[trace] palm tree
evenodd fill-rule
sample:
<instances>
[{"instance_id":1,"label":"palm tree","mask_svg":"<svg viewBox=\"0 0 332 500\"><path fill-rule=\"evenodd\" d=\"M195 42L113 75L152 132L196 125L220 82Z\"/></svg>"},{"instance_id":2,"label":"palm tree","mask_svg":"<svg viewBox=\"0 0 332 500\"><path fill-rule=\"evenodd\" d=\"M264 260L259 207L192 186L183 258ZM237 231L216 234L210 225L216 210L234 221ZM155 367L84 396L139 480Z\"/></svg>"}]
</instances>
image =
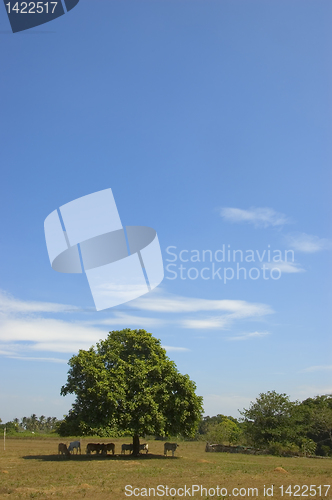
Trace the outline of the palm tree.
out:
<instances>
[{"instance_id":1,"label":"palm tree","mask_svg":"<svg viewBox=\"0 0 332 500\"><path fill-rule=\"evenodd\" d=\"M39 431L43 431L42 432L45 430L45 421L46 417L43 415L41 415L39 419L39 425L38 423L39 428Z\"/></svg>"},{"instance_id":2,"label":"palm tree","mask_svg":"<svg viewBox=\"0 0 332 500\"><path fill-rule=\"evenodd\" d=\"M25 430L27 430L27 417L23 417L21 420L21 427Z\"/></svg>"},{"instance_id":3,"label":"palm tree","mask_svg":"<svg viewBox=\"0 0 332 500\"><path fill-rule=\"evenodd\" d=\"M30 418L30 425L31 429L28 429L34 432L38 427L38 418L36 414L32 414Z\"/></svg>"}]
</instances>

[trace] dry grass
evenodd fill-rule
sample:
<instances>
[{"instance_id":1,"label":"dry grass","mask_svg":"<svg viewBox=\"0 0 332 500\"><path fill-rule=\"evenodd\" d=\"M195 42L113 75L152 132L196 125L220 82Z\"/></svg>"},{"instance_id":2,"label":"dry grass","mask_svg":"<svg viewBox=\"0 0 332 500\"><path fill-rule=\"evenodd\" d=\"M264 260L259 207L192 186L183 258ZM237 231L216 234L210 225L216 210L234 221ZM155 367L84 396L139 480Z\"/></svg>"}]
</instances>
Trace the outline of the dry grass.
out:
<instances>
[{"instance_id":1,"label":"dry grass","mask_svg":"<svg viewBox=\"0 0 332 500\"><path fill-rule=\"evenodd\" d=\"M323 485L332 484L332 459L288 458L205 452L205 442L181 442L174 458L163 456L163 441L149 441L149 453L138 458L120 455L121 443L130 441L126 439L114 439L116 455L104 457L98 456L85 456L86 442L98 440L81 440L83 454L66 459L57 456L57 445L60 440L36 438L32 439L7 439L6 444L6 451L0 450L0 499L61 498L67 497L73 500L83 498L97 500L136 498L125 495L125 485L131 485L137 488L156 488L159 484L179 489L184 486L201 485L207 489L219 487L228 488L228 496L233 488L258 488L259 497L264 497L264 486L269 487L274 484L274 499L291 498L288 494L281 498L279 485ZM152 496L152 490L150 498L185 498L177 495ZM203 489L203 495L196 493L194 497L204 499L218 497L208 496ZM327 499L332 499L332 490L326 495L321 497ZM256 495L245 495L237 498L257 498ZM308 493L308 498L321 498L318 494L314 497Z\"/></svg>"}]
</instances>

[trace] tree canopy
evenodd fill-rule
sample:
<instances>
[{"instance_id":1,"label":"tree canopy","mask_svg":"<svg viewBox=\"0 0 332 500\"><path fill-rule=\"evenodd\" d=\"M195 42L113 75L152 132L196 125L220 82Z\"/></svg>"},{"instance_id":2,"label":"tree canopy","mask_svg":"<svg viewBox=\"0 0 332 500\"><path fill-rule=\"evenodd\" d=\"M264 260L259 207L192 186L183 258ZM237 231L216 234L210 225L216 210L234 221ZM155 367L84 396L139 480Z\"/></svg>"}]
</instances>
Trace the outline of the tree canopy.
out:
<instances>
[{"instance_id":1,"label":"tree canopy","mask_svg":"<svg viewBox=\"0 0 332 500\"><path fill-rule=\"evenodd\" d=\"M274 391L269 391L259 395L255 402L251 403L249 409L244 409L241 413L246 437L250 443L258 447L263 447L275 452L279 452L286 449L296 451L296 449L302 454L318 454L323 456L332 455L332 395L325 395L309 398L302 402L292 402L286 394L279 394Z\"/></svg>"},{"instance_id":2,"label":"tree canopy","mask_svg":"<svg viewBox=\"0 0 332 500\"><path fill-rule=\"evenodd\" d=\"M293 403L286 394L279 394L274 391L269 391L266 393L261 393L254 403L252 402L249 409L245 409L241 412L245 428L245 432L250 441L256 446L262 446L267 447L276 442L281 443L292 442L295 431L292 421L295 416L293 409L297 403Z\"/></svg>"},{"instance_id":3,"label":"tree canopy","mask_svg":"<svg viewBox=\"0 0 332 500\"><path fill-rule=\"evenodd\" d=\"M133 438L134 453L138 453L139 437L147 434L166 435L181 434L185 436L193 436L198 426L202 412L202 397L195 395L196 385L188 376L180 374L174 362L169 359L159 340L144 330L123 330L110 332L107 338L93 346L88 350L81 350L69 360L69 369L67 382L61 389L61 395L76 394L76 399L71 410L58 430L64 435L82 435L94 433L101 436L129 433Z\"/></svg>"},{"instance_id":4,"label":"tree canopy","mask_svg":"<svg viewBox=\"0 0 332 500\"><path fill-rule=\"evenodd\" d=\"M0 418L0 429L6 428L8 434L13 434L26 432L41 433L54 433L57 429L60 422L56 417L46 417L42 415L38 418L36 414L33 414L29 417L23 417L20 419L16 417L16 418L3 424Z\"/></svg>"},{"instance_id":5,"label":"tree canopy","mask_svg":"<svg viewBox=\"0 0 332 500\"><path fill-rule=\"evenodd\" d=\"M317 445L316 453L323 455L332 455L332 395L321 395L313 398L309 398L303 401L300 405L300 407L306 427L308 437L316 443Z\"/></svg>"},{"instance_id":6,"label":"tree canopy","mask_svg":"<svg viewBox=\"0 0 332 500\"><path fill-rule=\"evenodd\" d=\"M224 419L220 422L210 423L208 427L207 436L206 434L207 439L210 443L214 443L223 444L233 445L239 442L241 438L241 430L238 424L232 420L224 416Z\"/></svg>"}]
</instances>

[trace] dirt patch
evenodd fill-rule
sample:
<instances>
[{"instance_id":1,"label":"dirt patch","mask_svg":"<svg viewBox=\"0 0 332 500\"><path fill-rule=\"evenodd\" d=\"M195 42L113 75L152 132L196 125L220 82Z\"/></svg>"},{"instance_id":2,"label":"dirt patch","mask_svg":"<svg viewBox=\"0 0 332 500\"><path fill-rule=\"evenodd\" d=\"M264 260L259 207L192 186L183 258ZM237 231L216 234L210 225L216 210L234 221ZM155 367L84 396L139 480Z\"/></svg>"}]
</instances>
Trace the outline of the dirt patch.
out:
<instances>
[{"instance_id":1,"label":"dirt patch","mask_svg":"<svg viewBox=\"0 0 332 500\"><path fill-rule=\"evenodd\" d=\"M276 472L287 473L289 472L284 469L285 468L280 467L276 467L274 470Z\"/></svg>"},{"instance_id":2,"label":"dirt patch","mask_svg":"<svg viewBox=\"0 0 332 500\"><path fill-rule=\"evenodd\" d=\"M82 483L79 487L79 488L84 489L90 489L92 486L86 483Z\"/></svg>"}]
</instances>

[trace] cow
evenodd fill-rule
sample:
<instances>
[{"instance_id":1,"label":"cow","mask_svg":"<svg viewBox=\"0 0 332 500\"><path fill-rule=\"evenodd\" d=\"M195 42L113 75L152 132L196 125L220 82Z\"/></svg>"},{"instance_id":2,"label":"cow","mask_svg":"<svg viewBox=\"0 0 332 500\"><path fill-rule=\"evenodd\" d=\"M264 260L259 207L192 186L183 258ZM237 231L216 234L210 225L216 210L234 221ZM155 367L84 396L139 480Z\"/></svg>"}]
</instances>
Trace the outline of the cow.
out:
<instances>
[{"instance_id":1,"label":"cow","mask_svg":"<svg viewBox=\"0 0 332 500\"><path fill-rule=\"evenodd\" d=\"M75 447L76 449L76 454L78 454L78 450L79 451L81 455L81 448L80 441L74 441L69 444L68 451L70 452L74 452Z\"/></svg>"},{"instance_id":2,"label":"cow","mask_svg":"<svg viewBox=\"0 0 332 500\"><path fill-rule=\"evenodd\" d=\"M142 443L144 444L140 444L139 447L139 451L141 451L145 450L146 452L146 454L148 454L149 446L148 448L148 443Z\"/></svg>"},{"instance_id":3,"label":"cow","mask_svg":"<svg viewBox=\"0 0 332 500\"><path fill-rule=\"evenodd\" d=\"M127 450L131 452L133 451L133 444L122 444L121 450L121 454L125 454L125 453Z\"/></svg>"},{"instance_id":4,"label":"cow","mask_svg":"<svg viewBox=\"0 0 332 500\"><path fill-rule=\"evenodd\" d=\"M172 455L174 458L174 453L179 445L177 443L173 443L167 442L165 443L164 444L164 455L167 456L167 452L170 451L172 451Z\"/></svg>"},{"instance_id":5,"label":"cow","mask_svg":"<svg viewBox=\"0 0 332 500\"><path fill-rule=\"evenodd\" d=\"M62 455L60 456L66 455L64 456L70 457L70 452L68 450L67 445L63 443L59 443L58 446L58 455Z\"/></svg>"},{"instance_id":6,"label":"cow","mask_svg":"<svg viewBox=\"0 0 332 500\"><path fill-rule=\"evenodd\" d=\"M95 451L97 455L100 451L102 451L101 447L102 445L94 443L88 443L86 449L86 454L90 454Z\"/></svg>"},{"instance_id":7,"label":"cow","mask_svg":"<svg viewBox=\"0 0 332 500\"><path fill-rule=\"evenodd\" d=\"M102 443L102 444L99 445L99 448L102 455L107 455L107 444Z\"/></svg>"},{"instance_id":8,"label":"cow","mask_svg":"<svg viewBox=\"0 0 332 500\"><path fill-rule=\"evenodd\" d=\"M106 452L111 451L114 456L115 453L115 444L113 443L107 443L106 446Z\"/></svg>"}]
</instances>

